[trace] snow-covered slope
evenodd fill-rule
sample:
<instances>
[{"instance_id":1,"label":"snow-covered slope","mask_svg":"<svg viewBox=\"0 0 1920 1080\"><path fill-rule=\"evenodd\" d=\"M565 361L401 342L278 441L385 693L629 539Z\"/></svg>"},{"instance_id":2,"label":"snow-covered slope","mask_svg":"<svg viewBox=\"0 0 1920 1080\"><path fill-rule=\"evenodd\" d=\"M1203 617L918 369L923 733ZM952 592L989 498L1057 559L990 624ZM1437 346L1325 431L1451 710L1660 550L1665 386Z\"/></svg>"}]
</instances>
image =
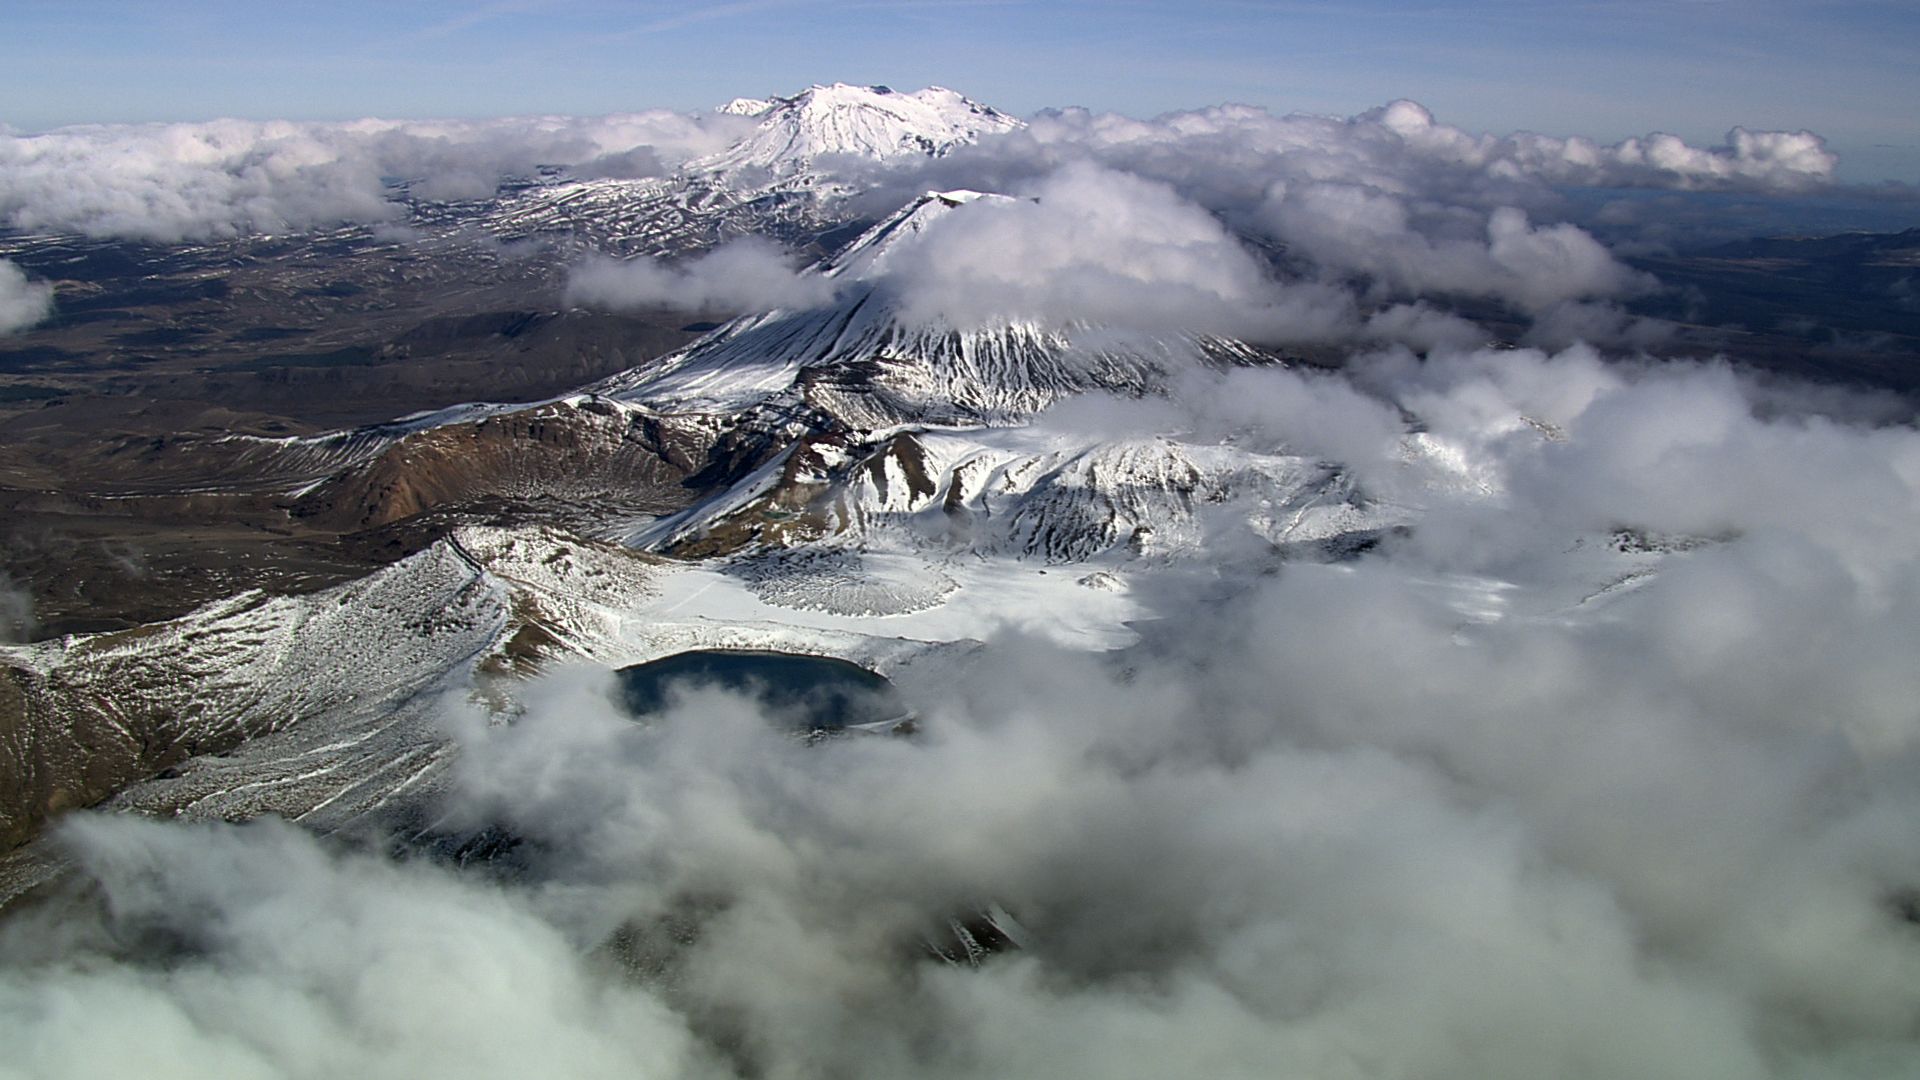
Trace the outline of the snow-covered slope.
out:
<instances>
[{"instance_id":1,"label":"snow-covered slope","mask_svg":"<svg viewBox=\"0 0 1920 1080\"><path fill-rule=\"evenodd\" d=\"M967 588L876 624L873 608L828 611L769 601L740 576L539 527L464 527L419 553L352 584L297 598L244 593L170 621L132 630L0 648L0 696L15 721L0 745L0 845L25 840L49 815L116 795L110 806L164 815L235 820L273 812L324 830L340 828L432 792L451 752L443 725L449 704L476 692L502 706L511 698L512 676L570 659L619 667L699 648L765 649L839 657L885 673L1008 625L1098 649L1126 644L1132 607L1124 595L1086 590L1066 578L1037 578L1010 565L981 565L966 573ZM53 852L33 845L0 857L0 904L56 869ZM897 560L890 577L904 580L917 565Z\"/></svg>"},{"instance_id":2,"label":"snow-covered slope","mask_svg":"<svg viewBox=\"0 0 1920 1080\"><path fill-rule=\"evenodd\" d=\"M1336 554L1364 546L1385 530L1408 521L1407 509L1371 500L1339 469L1314 459L1164 436L1103 439L1024 428L896 430L856 443L830 437L808 440L719 497L633 534L629 542L687 557L778 551L815 546L912 553L931 558L1005 558L1041 564L1092 563L1114 567L1213 555L1231 549L1286 554Z\"/></svg>"},{"instance_id":3,"label":"snow-covered slope","mask_svg":"<svg viewBox=\"0 0 1920 1080\"><path fill-rule=\"evenodd\" d=\"M9 802L0 808L0 836L19 836L47 814L69 805L88 805L124 784L193 756L220 752L275 730L333 716L387 714L485 652L508 625L504 596L451 546L444 544L352 584L308 597L290 598L244 593L169 622L124 632L68 638L0 653L20 706L21 724L0 765Z\"/></svg>"}]
</instances>

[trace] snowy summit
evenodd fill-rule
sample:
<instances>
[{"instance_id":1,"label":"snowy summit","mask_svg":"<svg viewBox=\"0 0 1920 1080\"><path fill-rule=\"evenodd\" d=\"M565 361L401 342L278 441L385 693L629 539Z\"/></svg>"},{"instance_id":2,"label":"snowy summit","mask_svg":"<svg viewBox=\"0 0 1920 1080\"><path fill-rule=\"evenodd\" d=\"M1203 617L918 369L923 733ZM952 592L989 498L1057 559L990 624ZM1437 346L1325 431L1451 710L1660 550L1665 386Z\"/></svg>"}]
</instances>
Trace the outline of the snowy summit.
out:
<instances>
[{"instance_id":1,"label":"snowy summit","mask_svg":"<svg viewBox=\"0 0 1920 1080\"><path fill-rule=\"evenodd\" d=\"M814 86L792 97L771 99L762 110L758 100L739 99L725 107L726 111L762 117L756 131L726 150L689 164L688 172L731 173L759 169L781 178L808 171L814 158L826 155L851 155L879 161L908 155L939 156L985 135L1015 130L1023 125L1019 120L949 89L934 87L903 94L882 86L867 87L840 83Z\"/></svg>"}]
</instances>

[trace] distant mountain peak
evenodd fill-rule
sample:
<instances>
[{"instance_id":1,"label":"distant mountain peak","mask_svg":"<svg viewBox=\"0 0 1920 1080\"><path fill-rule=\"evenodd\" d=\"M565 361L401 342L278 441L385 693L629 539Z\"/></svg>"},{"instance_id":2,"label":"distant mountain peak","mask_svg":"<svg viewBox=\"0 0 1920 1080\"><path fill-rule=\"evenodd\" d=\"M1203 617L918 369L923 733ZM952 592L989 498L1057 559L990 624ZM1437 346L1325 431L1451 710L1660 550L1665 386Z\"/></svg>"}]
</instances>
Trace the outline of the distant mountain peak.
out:
<instances>
[{"instance_id":1,"label":"distant mountain peak","mask_svg":"<svg viewBox=\"0 0 1920 1080\"><path fill-rule=\"evenodd\" d=\"M737 99L722 108L724 112L761 118L758 128L732 147L689 164L688 172L728 174L763 172L777 179L805 174L818 156L845 155L881 161L907 156L939 156L983 136L1018 129L1021 121L944 87L931 87L905 94L887 87L837 83L812 86L792 96L767 99Z\"/></svg>"},{"instance_id":2,"label":"distant mountain peak","mask_svg":"<svg viewBox=\"0 0 1920 1080\"><path fill-rule=\"evenodd\" d=\"M778 103L772 99L737 97L725 104L718 107L716 111L725 114L752 117L762 115L773 108Z\"/></svg>"}]
</instances>

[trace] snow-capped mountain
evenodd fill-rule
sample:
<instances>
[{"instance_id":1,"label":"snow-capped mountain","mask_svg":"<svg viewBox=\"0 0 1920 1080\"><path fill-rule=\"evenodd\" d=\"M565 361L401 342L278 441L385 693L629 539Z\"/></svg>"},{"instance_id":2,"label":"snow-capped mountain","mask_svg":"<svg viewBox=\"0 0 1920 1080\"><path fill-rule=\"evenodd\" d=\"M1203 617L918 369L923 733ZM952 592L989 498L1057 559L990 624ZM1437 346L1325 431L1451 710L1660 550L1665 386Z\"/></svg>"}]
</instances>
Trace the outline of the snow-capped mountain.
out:
<instances>
[{"instance_id":1,"label":"snow-capped mountain","mask_svg":"<svg viewBox=\"0 0 1920 1080\"><path fill-rule=\"evenodd\" d=\"M689 162L683 171L690 175L730 178L766 176L783 182L809 172L819 158L848 155L882 162L897 157L939 156L985 135L1007 132L1022 126L1018 120L946 88L932 87L910 93L898 93L885 86L864 87L838 83L813 86L792 97L771 99L762 110L744 111L761 103L736 100L729 110L762 118L757 129L725 151Z\"/></svg>"},{"instance_id":2,"label":"snow-capped mountain","mask_svg":"<svg viewBox=\"0 0 1920 1080\"><path fill-rule=\"evenodd\" d=\"M906 317L884 274L893 255L945 216L1002 196L963 191L927 193L875 225L813 271L842 284L832 305L807 311L780 310L734 320L683 350L590 387L587 392L660 411L734 414L757 407L813 407L856 429L904 423L1013 424L1063 398L1092 390L1138 395L1162 386L1170 370L1197 357L1220 363L1272 363L1279 357L1255 346L1220 338L1174 338L1077 333L1094 328L1059 328L1019 320L966 329Z\"/></svg>"},{"instance_id":3,"label":"snow-capped mountain","mask_svg":"<svg viewBox=\"0 0 1920 1080\"><path fill-rule=\"evenodd\" d=\"M482 215L485 228L501 236L565 235L581 238L597 249L618 253L673 254L709 247L728 238L753 232L801 245L846 217L836 202L853 189L835 182L835 167L850 161L877 163L943 155L966 143L1022 127L1021 121L943 87L902 94L885 87L814 86L788 98L737 99L721 108L728 114L759 117L759 125L727 149L686 163L676 173L662 178L568 180L524 188L501 197Z\"/></svg>"}]
</instances>

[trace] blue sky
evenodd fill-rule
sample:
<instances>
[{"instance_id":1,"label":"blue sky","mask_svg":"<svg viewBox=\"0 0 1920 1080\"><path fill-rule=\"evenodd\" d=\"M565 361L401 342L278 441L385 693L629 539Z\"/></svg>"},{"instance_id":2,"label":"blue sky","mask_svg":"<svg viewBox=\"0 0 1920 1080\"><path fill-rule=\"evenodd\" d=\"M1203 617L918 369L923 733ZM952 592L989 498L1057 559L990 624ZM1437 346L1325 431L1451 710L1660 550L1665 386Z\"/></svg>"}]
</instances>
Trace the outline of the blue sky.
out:
<instances>
[{"instance_id":1,"label":"blue sky","mask_svg":"<svg viewBox=\"0 0 1920 1080\"><path fill-rule=\"evenodd\" d=\"M1665 129L1697 142L1717 142L1729 127L1812 129L1830 138L1847 180L1920 179L1920 4L1912 0L1602 0L1598 2L1344 3L1205 0L1092 3L967 0L751 0L705 4L566 0L250 3L227 0L130 3L119 0L6 0L0 7L0 122L26 132L69 123L246 117L465 116L702 107L734 96L787 92L817 81L883 82L907 89L938 82L1017 113L1068 103L1141 115L1232 100L1288 111L1351 113L1402 96L1422 101L1445 121L1478 130L1584 134L1607 139Z\"/></svg>"}]
</instances>

